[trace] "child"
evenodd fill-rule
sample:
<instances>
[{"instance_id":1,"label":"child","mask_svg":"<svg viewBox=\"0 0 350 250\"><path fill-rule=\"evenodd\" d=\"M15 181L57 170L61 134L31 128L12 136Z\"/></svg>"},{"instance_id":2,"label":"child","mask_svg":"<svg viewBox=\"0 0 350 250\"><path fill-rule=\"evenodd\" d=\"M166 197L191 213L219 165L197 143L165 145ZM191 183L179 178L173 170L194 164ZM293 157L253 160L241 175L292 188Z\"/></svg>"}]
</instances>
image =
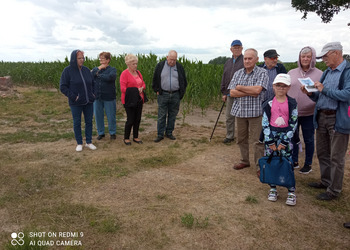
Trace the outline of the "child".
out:
<instances>
[{"instance_id":1,"label":"child","mask_svg":"<svg viewBox=\"0 0 350 250\"><path fill-rule=\"evenodd\" d=\"M293 145L292 140L295 131L297 127L297 118L298 116L296 100L288 96L287 93L290 88L291 82L290 76L287 74L278 74L274 80L273 85L275 96L263 103L263 117L262 121L263 133L265 144L265 155L267 156L271 155L274 151L280 151L282 155L288 158L291 158ZM288 196L286 202L287 205L295 206L296 202L295 187L288 187ZM277 194L276 185L270 184L270 189L268 197L268 201L277 201Z\"/></svg>"}]
</instances>

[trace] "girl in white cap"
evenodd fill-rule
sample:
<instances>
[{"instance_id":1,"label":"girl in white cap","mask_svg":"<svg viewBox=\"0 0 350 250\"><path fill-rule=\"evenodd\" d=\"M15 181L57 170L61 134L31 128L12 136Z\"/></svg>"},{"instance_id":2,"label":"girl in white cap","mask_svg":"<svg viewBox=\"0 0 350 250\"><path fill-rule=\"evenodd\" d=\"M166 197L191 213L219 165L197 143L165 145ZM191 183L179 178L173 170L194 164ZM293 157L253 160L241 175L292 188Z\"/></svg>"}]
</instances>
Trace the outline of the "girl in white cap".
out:
<instances>
[{"instance_id":1,"label":"girl in white cap","mask_svg":"<svg viewBox=\"0 0 350 250\"><path fill-rule=\"evenodd\" d=\"M292 141L297 125L298 112L296 100L288 96L287 93L290 88L291 82L290 76L287 74L278 74L274 80L273 85L275 96L263 103L263 116L262 123L265 146L265 155L267 156L271 155L275 151L280 151L282 155L288 158L291 158L292 150L293 146ZM288 187L288 194L286 204L289 205L294 206L296 203L295 187ZM268 201L277 201L277 192L276 185L270 183L270 189L268 197Z\"/></svg>"}]
</instances>

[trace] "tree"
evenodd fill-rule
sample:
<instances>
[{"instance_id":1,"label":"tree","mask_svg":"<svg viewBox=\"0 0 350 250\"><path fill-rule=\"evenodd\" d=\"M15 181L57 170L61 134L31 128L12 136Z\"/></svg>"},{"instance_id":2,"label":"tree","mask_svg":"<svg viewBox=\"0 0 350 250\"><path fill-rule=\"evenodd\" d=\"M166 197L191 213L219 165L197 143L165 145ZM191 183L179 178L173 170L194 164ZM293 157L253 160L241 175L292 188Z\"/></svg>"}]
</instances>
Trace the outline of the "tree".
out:
<instances>
[{"instance_id":1,"label":"tree","mask_svg":"<svg viewBox=\"0 0 350 250\"><path fill-rule=\"evenodd\" d=\"M334 14L338 14L341 10L345 10L350 8L350 1L348 0L332 0L328 1L322 0L292 0L291 3L292 3L292 7L301 12L303 12L303 16L302 19L307 19L307 14L310 12L314 12L321 18L322 22L327 23L329 23L332 19L334 15Z\"/></svg>"},{"instance_id":2,"label":"tree","mask_svg":"<svg viewBox=\"0 0 350 250\"><path fill-rule=\"evenodd\" d=\"M226 57L220 56L216 58L209 61L208 64L225 64L225 63L229 58L230 57Z\"/></svg>"}]
</instances>

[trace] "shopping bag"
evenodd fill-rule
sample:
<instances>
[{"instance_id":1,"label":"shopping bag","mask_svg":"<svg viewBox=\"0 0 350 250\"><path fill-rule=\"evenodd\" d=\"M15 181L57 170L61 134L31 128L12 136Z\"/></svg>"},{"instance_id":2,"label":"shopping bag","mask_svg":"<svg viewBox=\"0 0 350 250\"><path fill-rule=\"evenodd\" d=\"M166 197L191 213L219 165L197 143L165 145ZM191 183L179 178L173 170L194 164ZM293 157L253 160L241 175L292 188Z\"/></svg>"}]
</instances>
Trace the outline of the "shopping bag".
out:
<instances>
[{"instance_id":1,"label":"shopping bag","mask_svg":"<svg viewBox=\"0 0 350 250\"><path fill-rule=\"evenodd\" d=\"M282 153L276 151L269 156L265 156L259 159L260 175L260 181L263 183L272 184L289 188L295 186L294 168L292 162L286 157L282 155Z\"/></svg>"}]
</instances>

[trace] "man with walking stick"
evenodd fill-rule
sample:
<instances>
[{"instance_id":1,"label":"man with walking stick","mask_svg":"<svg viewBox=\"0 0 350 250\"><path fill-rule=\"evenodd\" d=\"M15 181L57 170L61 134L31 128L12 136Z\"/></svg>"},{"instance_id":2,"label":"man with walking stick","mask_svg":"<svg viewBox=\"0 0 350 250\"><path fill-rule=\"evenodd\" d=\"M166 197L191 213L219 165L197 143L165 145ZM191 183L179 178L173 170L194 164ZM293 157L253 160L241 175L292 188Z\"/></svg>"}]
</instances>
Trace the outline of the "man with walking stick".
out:
<instances>
[{"instance_id":1,"label":"man with walking stick","mask_svg":"<svg viewBox=\"0 0 350 250\"><path fill-rule=\"evenodd\" d=\"M235 98L232 106L231 115L236 116L237 128L237 143L240 149L241 155L241 161L233 166L234 169L239 170L250 166L249 153L249 136L254 143L254 160L257 167L258 165L258 159L263 156L264 148L264 144L259 141L259 137L262 130L262 102L264 97L264 93L267 88L269 80L268 75L266 70L255 65L259 61L258 52L254 49L247 49L244 53L244 67L235 73L229 86L230 92L230 96Z\"/></svg>"},{"instance_id":2,"label":"man with walking stick","mask_svg":"<svg viewBox=\"0 0 350 250\"><path fill-rule=\"evenodd\" d=\"M231 44L230 50L232 53L232 58L227 60L224 66L223 74L221 82L221 88L222 98L223 102L226 102L226 128L227 132L226 133L226 138L222 141L226 144L234 141L235 121L235 117L231 115L231 110L234 98L230 96L230 92L228 88L229 85L235 72L242 68L243 68L243 57L242 52L243 48L240 40L234 40Z\"/></svg>"}]
</instances>

